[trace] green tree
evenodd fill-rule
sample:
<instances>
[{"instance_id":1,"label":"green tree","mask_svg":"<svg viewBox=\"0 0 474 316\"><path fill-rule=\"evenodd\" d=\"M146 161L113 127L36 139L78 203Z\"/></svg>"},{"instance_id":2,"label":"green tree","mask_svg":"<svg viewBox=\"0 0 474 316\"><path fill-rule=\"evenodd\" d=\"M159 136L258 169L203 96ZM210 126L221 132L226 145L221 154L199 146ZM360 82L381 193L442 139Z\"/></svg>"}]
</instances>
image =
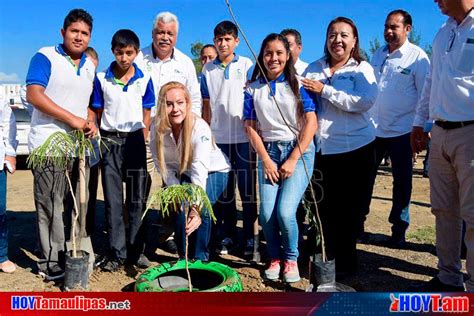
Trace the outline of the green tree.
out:
<instances>
[{"instance_id":1,"label":"green tree","mask_svg":"<svg viewBox=\"0 0 474 316\"><path fill-rule=\"evenodd\" d=\"M421 34L416 31L414 26L412 29L410 33L409 34L408 39L411 43L415 45L420 46L421 42Z\"/></svg>"},{"instance_id":2,"label":"green tree","mask_svg":"<svg viewBox=\"0 0 474 316\"><path fill-rule=\"evenodd\" d=\"M374 39L370 41L370 46L369 51L371 56L370 57L381 47L381 44L378 38L374 38Z\"/></svg>"},{"instance_id":3,"label":"green tree","mask_svg":"<svg viewBox=\"0 0 474 316\"><path fill-rule=\"evenodd\" d=\"M199 42L192 43L191 46L192 61L193 61L196 71L197 75L198 74L201 72L202 68L200 60L200 54L201 50L204 45L202 42L198 41Z\"/></svg>"}]
</instances>

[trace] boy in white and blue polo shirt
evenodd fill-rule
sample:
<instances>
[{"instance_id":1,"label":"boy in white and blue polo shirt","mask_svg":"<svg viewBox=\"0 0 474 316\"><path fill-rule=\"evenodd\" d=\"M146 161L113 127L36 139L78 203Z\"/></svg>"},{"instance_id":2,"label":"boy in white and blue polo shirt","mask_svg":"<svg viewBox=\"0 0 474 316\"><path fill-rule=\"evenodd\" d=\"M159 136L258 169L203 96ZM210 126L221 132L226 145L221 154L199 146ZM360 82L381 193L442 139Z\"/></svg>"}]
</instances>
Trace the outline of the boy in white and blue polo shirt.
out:
<instances>
[{"instance_id":1,"label":"boy in white and blue polo shirt","mask_svg":"<svg viewBox=\"0 0 474 316\"><path fill-rule=\"evenodd\" d=\"M152 79L143 73L134 62L139 50L139 40L136 34L131 30L123 29L116 32L112 39L112 51L116 60L104 71L98 73L94 81L94 92L91 106L99 115L100 128L101 136L105 137L102 153L102 180L105 203L105 211L107 218L110 252L108 257L101 266L103 270L112 272L118 270L126 261L139 266L146 266L150 263L142 254L144 246L144 230L140 227L143 207L145 202L146 160L145 140L149 130L151 108L156 105ZM126 182L126 200L129 223L128 231L126 231L122 208L123 198L123 182Z\"/></svg>"},{"instance_id":2,"label":"boy in white and blue polo shirt","mask_svg":"<svg viewBox=\"0 0 474 316\"><path fill-rule=\"evenodd\" d=\"M92 111L88 111L88 106L92 89L95 67L84 53L89 44L92 28L92 18L89 13L81 9L74 9L66 16L61 33L64 43L51 47L43 47L32 58L26 79L27 89L27 101L34 106L31 123L31 128L28 139L30 151L39 146L53 133L59 131L68 132L74 129L83 130L87 136L92 137L96 133L95 115ZM61 278L64 274L64 267L65 237L64 224L69 226L70 222L63 223L63 214L67 190L67 180L65 176L65 170L49 163L46 167L33 169L34 183L34 197L38 223L37 229L41 254L39 265L39 274L50 280ZM71 175L73 185L78 178L76 166ZM68 208L66 214L71 214L72 202Z\"/></svg>"},{"instance_id":3,"label":"boy in white and blue polo shirt","mask_svg":"<svg viewBox=\"0 0 474 316\"><path fill-rule=\"evenodd\" d=\"M224 226L220 254L227 254L229 249L233 245L236 235L237 212L235 198L235 181L236 177L243 207L244 248L244 255L252 255L254 248L253 224L257 216L255 196L255 182L252 175L252 161L255 161L255 156L252 152L242 123L243 103L243 95L244 89L252 63L248 58L236 55L234 51L239 42L237 26L229 21L223 21L216 25L214 32L214 43L219 55L213 62L209 62L203 67L201 81L201 92L203 99L203 118L209 123L217 145L228 157L232 167L224 200L219 201L221 207L225 205L224 220ZM223 221L217 206L218 226Z\"/></svg>"}]
</instances>

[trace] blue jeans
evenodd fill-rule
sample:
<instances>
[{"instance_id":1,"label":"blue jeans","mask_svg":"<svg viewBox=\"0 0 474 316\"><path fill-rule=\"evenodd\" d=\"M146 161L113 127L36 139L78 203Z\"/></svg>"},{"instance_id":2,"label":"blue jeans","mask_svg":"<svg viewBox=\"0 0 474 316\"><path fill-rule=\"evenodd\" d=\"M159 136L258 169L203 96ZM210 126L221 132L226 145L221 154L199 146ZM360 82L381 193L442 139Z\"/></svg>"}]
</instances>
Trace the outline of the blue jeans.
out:
<instances>
[{"instance_id":1,"label":"blue jeans","mask_svg":"<svg viewBox=\"0 0 474 316\"><path fill-rule=\"evenodd\" d=\"M305 190L309 183L309 178L313 171L315 152L314 144L311 143L296 165L294 172L288 179L282 180L273 185L270 181L265 179L264 174L264 170L262 161L258 161L258 173L260 197L260 213L259 218L267 244L267 250L271 259L279 259L296 261L298 257L298 227L296 217L296 210ZM296 145L296 141L277 141L275 142L265 142L265 146L268 153L279 169L290 155ZM303 161L304 159L308 174L306 174L304 167Z\"/></svg>"},{"instance_id":2,"label":"blue jeans","mask_svg":"<svg viewBox=\"0 0 474 316\"><path fill-rule=\"evenodd\" d=\"M188 237L189 243L188 256L192 259L205 261L209 261L209 244L211 235L212 223L211 217L207 209L204 209L201 215L202 222L198 229ZM206 191L212 207L215 204L226 188L229 176L228 172L213 172L208 175L206 187ZM177 245L178 253L181 258L184 257L185 251L185 216L184 212L179 212L176 222L175 229L175 238ZM190 182L188 178L182 182Z\"/></svg>"},{"instance_id":3,"label":"blue jeans","mask_svg":"<svg viewBox=\"0 0 474 316\"><path fill-rule=\"evenodd\" d=\"M3 169L0 172L0 264L8 260L8 233L7 222L6 207L7 185L7 180L6 173Z\"/></svg>"},{"instance_id":4,"label":"blue jeans","mask_svg":"<svg viewBox=\"0 0 474 316\"><path fill-rule=\"evenodd\" d=\"M253 228L253 224L257 218L256 199L256 188L255 179L252 167L255 161L255 153L252 151L249 143L240 143L236 144L216 144L228 158L232 169L229 173L229 178L225 192L216 207L216 212L218 231L223 220L224 223L222 237L236 238L237 232L236 223L237 225L237 211L235 193L235 183L236 179L242 203L243 213L243 222L244 240L252 239L254 237Z\"/></svg>"}]
</instances>

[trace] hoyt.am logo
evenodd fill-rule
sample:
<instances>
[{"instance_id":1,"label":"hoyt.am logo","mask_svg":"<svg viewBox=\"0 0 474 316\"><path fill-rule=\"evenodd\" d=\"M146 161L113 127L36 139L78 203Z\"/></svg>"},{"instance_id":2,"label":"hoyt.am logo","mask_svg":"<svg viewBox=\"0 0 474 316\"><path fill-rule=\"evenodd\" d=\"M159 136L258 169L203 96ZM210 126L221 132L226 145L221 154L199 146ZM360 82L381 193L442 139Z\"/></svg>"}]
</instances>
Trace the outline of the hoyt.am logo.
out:
<instances>
[{"instance_id":1,"label":"hoyt.am logo","mask_svg":"<svg viewBox=\"0 0 474 316\"><path fill-rule=\"evenodd\" d=\"M397 295L392 293L390 294L391 304L389 310L392 312L431 312L438 313L453 312L457 313L462 312L468 312L470 307L469 302L469 297L465 296L450 296L438 294L423 293L399 294Z\"/></svg>"}]
</instances>

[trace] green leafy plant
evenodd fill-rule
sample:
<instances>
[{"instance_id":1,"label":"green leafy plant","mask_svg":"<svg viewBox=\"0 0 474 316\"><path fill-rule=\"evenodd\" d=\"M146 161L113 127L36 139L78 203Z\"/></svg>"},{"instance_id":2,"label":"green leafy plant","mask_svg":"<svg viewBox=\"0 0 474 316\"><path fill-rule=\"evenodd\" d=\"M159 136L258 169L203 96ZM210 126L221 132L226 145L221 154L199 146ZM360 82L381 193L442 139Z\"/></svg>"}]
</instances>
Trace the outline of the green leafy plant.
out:
<instances>
[{"instance_id":1,"label":"green leafy plant","mask_svg":"<svg viewBox=\"0 0 474 316\"><path fill-rule=\"evenodd\" d=\"M198 185L185 183L181 185L173 185L162 188L155 192L151 195L145 211L142 217L142 221L148 210L152 208L156 208L160 210L163 216L169 216L171 212L184 212L185 216L185 223L187 223L189 214L194 209L201 216L204 209L206 209L214 222L216 221L209 199L204 189ZM185 268L187 273L189 292L192 292L192 284L188 264L188 237L186 234L185 241Z\"/></svg>"},{"instance_id":2,"label":"green leafy plant","mask_svg":"<svg viewBox=\"0 0 474 316\"><path fill-rule=\"evenodd\" d=\"M49 136L43 144L33 150L27 160L28 167L33 168L39 168L51 165L64 170L65 174L74 203L74 218L72 222L71 234L72 248L72 257L77 258L77 243L85 234L85 218L87 210L86 179L85 181L86 163L85 159L87 151L95 155L91 140L80 130L74 130L68 133L59 131ZM80 199L78 207L74 192L69 175L68 167L77 156L79 160L79 195ZM77 232L77 224L79 216L81 217L81 226Z\"/></svg>"}]
</instances>

